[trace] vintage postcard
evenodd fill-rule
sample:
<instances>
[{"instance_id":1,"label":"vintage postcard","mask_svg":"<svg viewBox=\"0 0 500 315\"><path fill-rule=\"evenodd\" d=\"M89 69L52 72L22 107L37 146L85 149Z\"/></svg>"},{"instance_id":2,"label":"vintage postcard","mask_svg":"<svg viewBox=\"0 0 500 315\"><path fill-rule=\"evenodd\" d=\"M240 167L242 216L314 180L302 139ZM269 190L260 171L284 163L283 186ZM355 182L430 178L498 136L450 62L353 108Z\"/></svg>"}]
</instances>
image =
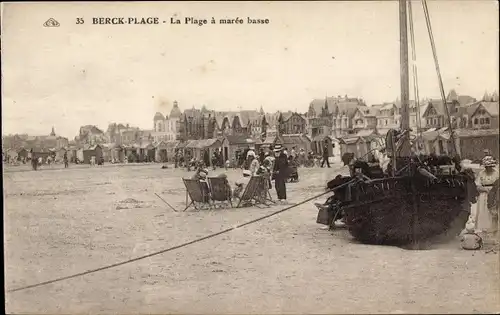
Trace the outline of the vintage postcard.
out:
<instances>
[{"instance_id":1,"label":"vintage postcard","mask_svg":"<svg viewBox=\"0 0 500 315\"><path fill-rule=\"evenodd\" d=\"M2 2L1 10L2 98L2 151L4 214L5 302L9 314L175 314L496 313L500 312L498 207L499 153L499 78L498 1L397 0L393 1L144 2Z\"/></svg>"}]
</instances>

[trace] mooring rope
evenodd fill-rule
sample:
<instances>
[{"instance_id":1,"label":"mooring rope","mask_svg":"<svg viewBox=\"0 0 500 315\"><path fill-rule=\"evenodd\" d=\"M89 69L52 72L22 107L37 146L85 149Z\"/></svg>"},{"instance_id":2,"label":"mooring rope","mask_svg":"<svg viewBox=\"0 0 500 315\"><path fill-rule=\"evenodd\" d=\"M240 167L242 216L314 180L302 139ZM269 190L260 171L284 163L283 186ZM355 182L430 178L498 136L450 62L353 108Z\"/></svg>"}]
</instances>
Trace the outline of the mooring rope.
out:
<instances>
[{"instance_id":1,"label":"mooring rope","mask_svg":"<svg viewBox=\"0 0 500 315\"><path fill-rule=\"evenodd\" d=\"M227 229L178 245L171 247L145 255L131 259L105 266L89 270L71 275L50 280L9 290L6 292L16 292L38 287L44 286L58 282L90 274L124 265L168 252L185 247L189 245L197 243L232 231L263 220L279 214L325 195L348 185L357 180L358 179L353 179L353 180L326 191L297 203L271 213Z\"/></svg>"},{"instance_id":2,"label":"mooring rope","mask_svg":"<svg viewBox=\"0 0 500 315\"><path fill-rule=\"evenodd\" d=\"M7 290L8 293L16 292L39 287L86 275L113 268L128 264L165 253L191 245L232 231L266 219L292 209L303 204L335 191L359 180L358 178L353 178L353 179L343 184L327 190L319 194L284 208L263 216L221 231L178 245L161 250L148 254L116 263L82 272L71 275L29 285L13 289ZM380 146L370 150L358 159L362 159L369 154L381 148L381 146ZM336 170L340 170L349 165L344 165Z\"/></svg>"}]
</instances>

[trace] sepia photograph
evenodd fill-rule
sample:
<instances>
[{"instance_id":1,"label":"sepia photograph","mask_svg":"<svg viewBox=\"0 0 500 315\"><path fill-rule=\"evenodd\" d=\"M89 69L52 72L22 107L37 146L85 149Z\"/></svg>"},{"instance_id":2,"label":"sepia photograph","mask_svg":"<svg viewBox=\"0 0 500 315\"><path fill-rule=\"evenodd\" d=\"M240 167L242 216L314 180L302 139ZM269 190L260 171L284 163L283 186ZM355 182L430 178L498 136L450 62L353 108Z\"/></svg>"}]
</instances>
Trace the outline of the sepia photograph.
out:
<instances>
[{"instance_id":1,"label":"sepia photograph","mask_svg":"<svg viewBox=\"0 0 500 315\"><path fill-rule=\"evenodd\" d=\"M499 3L492 0L356 0L348 1L273 1L1 2L2 143L5 313L11 314L500 314L499 151Z\"/></svg>"}]
</instances>

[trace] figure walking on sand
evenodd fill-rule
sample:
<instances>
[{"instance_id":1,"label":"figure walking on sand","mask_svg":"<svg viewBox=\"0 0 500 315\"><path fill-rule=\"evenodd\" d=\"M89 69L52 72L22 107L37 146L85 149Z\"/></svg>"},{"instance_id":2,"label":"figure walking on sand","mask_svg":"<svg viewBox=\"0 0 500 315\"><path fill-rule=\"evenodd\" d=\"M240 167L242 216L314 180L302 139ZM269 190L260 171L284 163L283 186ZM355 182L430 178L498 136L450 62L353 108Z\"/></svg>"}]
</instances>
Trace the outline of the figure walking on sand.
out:
<instances>
[{"instance_id":1,"label":"figure walking on sand","mask_svg":"<svg viewBox=\"0 0 500 315\"><path fill-rule=\"evenodd\" d=\"M277 195L278 201L282 203L286 203L287 196L286 193L286 181L288 177L288 159L286 154L282 151L282 146L277 144L274 149L276 159L274 165L273 171L275 175L275 184Z\"/></svg>"},{"instance_id":2,"label":"figure walking on sand","mask_svg":"<svg viewBox=\"0 0 500 315\"><path fill-rule=\"evenodd\" d=\"M63 157L64 163L64 168L68 168L69 164L68 163L68 159L67 152L65 152Z\"/></svg>"},{"instance_id":3,"label":"figure walking on sand","mask_svg":"<svg viewBox=\"0 0 500 315\"><path fill-rule=\"evenodd\" d=\"M325 163L326 163L327 167L330 168L329 157L328 146L326 140L325 143L323 147L322 158L323 159L321 164L321 168L323 168Z\"/></svg>"},{"instance_id":4,"label":"figure walking on sand","mask_svg":"<svg viewBox=\"0 0 500 315\"><path fill-rule=\"evenodd\" d=\"M31 155L31 159L32 169L36 171L37 169L38 164L38 160L35 155L33 149L30 150Z\"/></svg>"}]
</instances>

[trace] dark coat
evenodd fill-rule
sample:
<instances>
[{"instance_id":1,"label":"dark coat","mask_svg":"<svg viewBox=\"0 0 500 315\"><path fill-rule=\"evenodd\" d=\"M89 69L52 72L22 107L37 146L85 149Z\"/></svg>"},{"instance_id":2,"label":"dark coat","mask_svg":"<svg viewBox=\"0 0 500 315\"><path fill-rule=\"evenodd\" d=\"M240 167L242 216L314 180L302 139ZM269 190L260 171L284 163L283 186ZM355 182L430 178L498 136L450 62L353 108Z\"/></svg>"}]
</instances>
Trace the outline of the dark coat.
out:
<instances>
[{"instance_id":1,"label":"dark coat","mask_svg":"<svg viewBox=\"0 0 500 315\"><path fill-rule=\"evenodd\" d=\"M274 170L273 170L277 177L283 178L287 178L288 176L289 168L287 155L282 152L279 156L280 157L276 158L274 166Z\"/></svg>"},{"instance_id":2,"label":"dark coat","mask_svg":"<svg viewBox=\"0 0 500 315\"><path fill-rule=\"evenodd\" d=\"M323 148L323 158L328 158L329 156L329 154L327 145L326 144Z\"/></svg>"}]
</instances>

